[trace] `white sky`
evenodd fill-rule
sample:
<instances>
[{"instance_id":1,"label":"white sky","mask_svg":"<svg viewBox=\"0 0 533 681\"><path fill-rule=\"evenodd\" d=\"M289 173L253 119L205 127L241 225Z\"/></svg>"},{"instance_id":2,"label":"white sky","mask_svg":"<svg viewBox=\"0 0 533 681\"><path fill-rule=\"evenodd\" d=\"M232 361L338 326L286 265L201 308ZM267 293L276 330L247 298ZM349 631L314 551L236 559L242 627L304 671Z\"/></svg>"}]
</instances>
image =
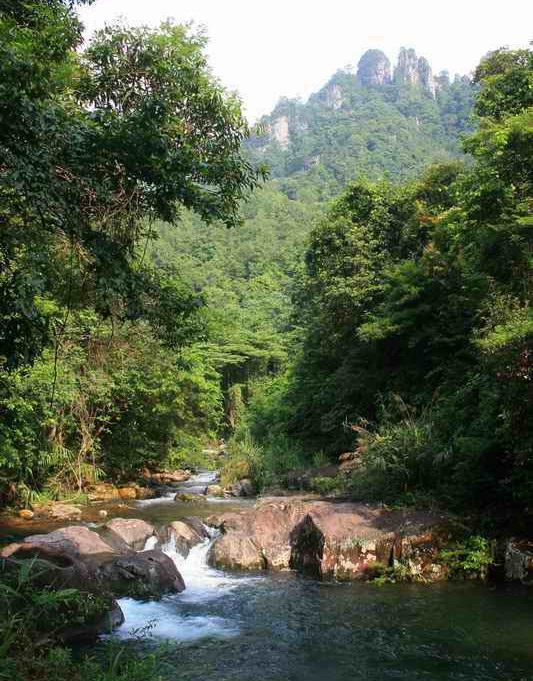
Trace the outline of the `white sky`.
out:
<instances>
[{"instance_id":1,"label":"white sky","mask_svg":"<svg viewBox=\"0 0 533 681\"><path fill-rule=\"evenodd\" d=\"M306 98L321 87L337 69L357 62L363 52L370 48L381 48L394 63L400 46L414 47L419 55L427 56L435 72L446 69L452 74L470 72L486 52L501 46L525 47L533 37L533 0L311 0L270 0L266 3L255 0L96 0L95 4L80 11L88 33L121 17L131 24L157 24L170 17L180 22L191 20L206 27L210 39L208 54L212 70L225 86L240 93L249 116L253 119L270 111L281 96Z\"/></svg>"}]
</instances>

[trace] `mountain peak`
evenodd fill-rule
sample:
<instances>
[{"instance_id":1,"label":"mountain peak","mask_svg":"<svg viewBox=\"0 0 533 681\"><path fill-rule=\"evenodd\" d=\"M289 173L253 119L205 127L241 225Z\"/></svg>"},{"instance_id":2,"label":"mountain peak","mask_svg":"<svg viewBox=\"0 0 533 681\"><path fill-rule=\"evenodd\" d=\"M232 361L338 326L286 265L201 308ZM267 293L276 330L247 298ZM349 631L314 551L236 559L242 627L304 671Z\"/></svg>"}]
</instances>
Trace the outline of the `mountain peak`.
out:
<instances>
[{"instance_id":1,"label":"mountain peak","mask_svg":"<svg viewBox=\"0 0 533 681\"><path fill-rule=\"evenodd\" d=\"M377 49L368 49L359 60L357 72L357 79L362 86L377 86L391 83L391 63L385 53Z\"/></svg>"},{"instance_id":2,"label":"mountain peak","mask_svg":"<svg viewBox=\"0 0 533 681\"><path fill-rule=\"evenodd\" d=\"M400 85L408 85L421 86L430 96L435 96L435 83L431 67L427 59L423 57L418 57L414 49L402 47L400 51L397 64L394 70L394 82Z\"/></svg>"}]
</instances>

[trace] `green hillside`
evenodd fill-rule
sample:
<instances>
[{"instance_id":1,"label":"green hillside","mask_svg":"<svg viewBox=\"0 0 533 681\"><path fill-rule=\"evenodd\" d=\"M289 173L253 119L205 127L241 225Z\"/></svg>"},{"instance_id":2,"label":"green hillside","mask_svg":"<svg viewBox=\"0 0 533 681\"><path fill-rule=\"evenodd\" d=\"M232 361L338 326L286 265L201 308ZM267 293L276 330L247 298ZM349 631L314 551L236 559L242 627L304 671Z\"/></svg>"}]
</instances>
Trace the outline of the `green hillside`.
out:
<instances>
[{"instance_id":1,"label":"green hillside","mask_svg":"<svg viewBox=\"0 0 533 681\"><path fill-rule=\"evenodd\" d=\"M456 76L452 82L446 72L434 77L426 59L417 57L415 51L402 49L394 72L387 57L379 50L370 50L363 55L356 71L339 70L320 91L312 95L306 103L296 100L282 99L271 114L262 118L260 124L261 134L249 141L250 157L257 163L266 161L274 178L282 178L281 187L290 196L307 196L311 188L320 199L336 193L350 180L362 176L374 179L385 175L394 181L406 180L414 176L430 163L447 161L461 155L460 136L471 129L472 104L476 89L469 78Z\"/></svg>"}]
</instances>

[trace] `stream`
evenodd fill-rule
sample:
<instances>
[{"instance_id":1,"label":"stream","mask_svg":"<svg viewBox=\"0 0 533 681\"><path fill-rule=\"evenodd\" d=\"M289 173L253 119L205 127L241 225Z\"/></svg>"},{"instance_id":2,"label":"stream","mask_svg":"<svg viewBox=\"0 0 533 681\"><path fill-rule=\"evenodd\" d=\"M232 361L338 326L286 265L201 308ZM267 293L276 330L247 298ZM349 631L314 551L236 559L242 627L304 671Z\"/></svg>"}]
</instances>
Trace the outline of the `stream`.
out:
<instances>
[{"instance_id":1,"label":"stream","mask_svg":"<svg viewBox=\"0 0 533 681\"><path fill-rule=\"evenodd\" d=\"M175 661L168 679L179 681L379 681L392 680L533 681L533 591L525 587L488 586L472 582L450 582L430 585L404 584L377 586L366 583L317 582L288 573L227 573L207 566L207 556L214 535L182 557L169 542L163 549L176 563L188 587L182 594L169 596L158 602L120 601L127 621L114 635L134 643L140 631L147 627L147 637L156 641L168 641ZM220 503L232 507L251 502L208 499L194 508L190 503L175 503L170 497L137 502L131 515L161 524L188 515L206 516L220 510ZM179 488L190 491L210 483L210 474L203 473Z\"/></svg>"}]
</instances>

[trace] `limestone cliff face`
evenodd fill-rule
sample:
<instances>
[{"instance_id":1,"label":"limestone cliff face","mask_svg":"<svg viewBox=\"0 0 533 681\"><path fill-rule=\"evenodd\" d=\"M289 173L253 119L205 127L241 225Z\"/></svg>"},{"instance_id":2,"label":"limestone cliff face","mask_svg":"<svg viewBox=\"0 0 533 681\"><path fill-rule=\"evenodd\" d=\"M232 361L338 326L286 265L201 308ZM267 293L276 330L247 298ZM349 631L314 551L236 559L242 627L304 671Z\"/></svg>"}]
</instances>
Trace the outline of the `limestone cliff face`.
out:
<instances>
[{"instance_id":1,"label":"limestone cliff face","mask_svg":"<svg viewBox=\"0 0 533 681\"><path fill-rule=\"evenodd\" d=\"M414 49L401 48L398 59L397 65L394 71L394 83L401 85L421 86L431 96L435 96L435 82L429 62L423 57L418 57Z\"/></svg>"},{"instance_id":2,"label":"limestone cliff face","mask_svg":"<svg viewBox=\"0 0 533 681\"><path fill-rule=\"evenodd\" d=\"M377 86L389 84L391 81L391 65L389 59L381 50L372 49L366 51L361 58L358 64L357 75L357 79L361 86Z\"/></svg>"},{"instance_id":3,"label":"limestone cliff face","mask_svg":"<svg viewBox=\"0 0 533 681\"><path fill-rule=\"evenodd\" d=\"M289 130L289 119L287 115L282 115L275 119L272 124L271 128L272 136L284 150L287 148L289 144L290 135Z\"/></svg>"},{"instance_id":4,"label":"limestone cliff face","mask_svg":"<svg viewBox=\"0 0 533 681\"><path fill-rule=\"evenodd\" d=\"M344 96L341 88L339 84L334 82L330 82L324 89L320 94L321 99L327 107L335 110L339 109L343 106L344 102Z\"/></svg>"}]
</instances>

